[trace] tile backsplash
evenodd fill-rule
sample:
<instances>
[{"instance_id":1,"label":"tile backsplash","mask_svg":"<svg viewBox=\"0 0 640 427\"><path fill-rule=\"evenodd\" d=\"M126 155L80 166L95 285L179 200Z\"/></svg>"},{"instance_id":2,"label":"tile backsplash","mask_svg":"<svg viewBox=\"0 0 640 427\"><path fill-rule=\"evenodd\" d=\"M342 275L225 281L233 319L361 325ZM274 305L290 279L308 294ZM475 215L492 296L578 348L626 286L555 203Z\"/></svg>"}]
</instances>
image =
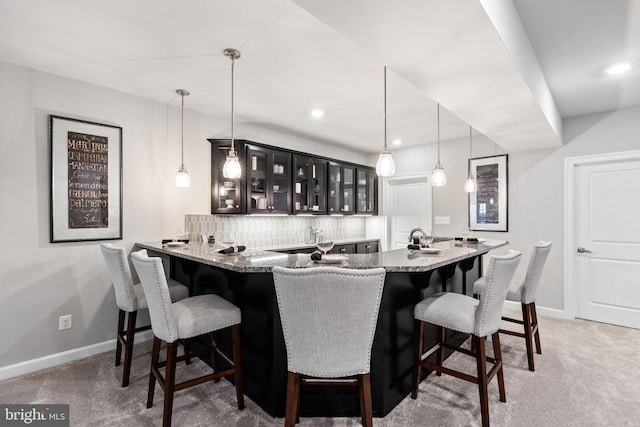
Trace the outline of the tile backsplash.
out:
<instances>
[{"instance_id":1,"label":"tile backsplash","mask_svg":"<svg viewBox=\"0 0 640 427\"><path fill-rule=\"evenodd\" d=\"M223 239L229 238L237 245L243 245L253 249L265 249L301 245L306 243L306 237L309 227L322 230L326 236L335 240L357 240L366 238L366 217L348 216L341 217L323 216L242 216L186 214L185 219L185 229L188 233L190 239L195 240L199 239L201 234L214 235L217 242Z\"/></svg>"}]
</instances>

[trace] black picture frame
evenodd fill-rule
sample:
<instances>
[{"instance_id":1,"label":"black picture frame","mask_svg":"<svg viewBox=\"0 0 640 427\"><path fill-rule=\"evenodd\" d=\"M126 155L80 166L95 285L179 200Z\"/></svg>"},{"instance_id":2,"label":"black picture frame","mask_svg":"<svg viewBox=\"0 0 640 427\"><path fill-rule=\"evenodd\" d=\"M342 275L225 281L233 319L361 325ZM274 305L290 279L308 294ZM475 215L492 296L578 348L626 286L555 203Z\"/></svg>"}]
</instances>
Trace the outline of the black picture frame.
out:
<instances>
[{"instance_id":1,"label":"black picture frame","mask_svg":"<svg viewBox=\"0 0 640 427\"><path fill-rule=\"evenodd\" d=\"M469 160L470 170L477 180L477 191L469 194L469 228L473 231L489 231L508 232L508 154L500 155L475 158Z\"/></svg>"},{"instance_id":2,"label":"black picture frame","mask_svg":"<svg viewBox=\"0 0 640 427\"><path fill-rule=\"evenodd\" d=\"M49 115L50 183L50 243L107 240L122 240L122 127L53 115Z\"/></svg>"}]
</instances>

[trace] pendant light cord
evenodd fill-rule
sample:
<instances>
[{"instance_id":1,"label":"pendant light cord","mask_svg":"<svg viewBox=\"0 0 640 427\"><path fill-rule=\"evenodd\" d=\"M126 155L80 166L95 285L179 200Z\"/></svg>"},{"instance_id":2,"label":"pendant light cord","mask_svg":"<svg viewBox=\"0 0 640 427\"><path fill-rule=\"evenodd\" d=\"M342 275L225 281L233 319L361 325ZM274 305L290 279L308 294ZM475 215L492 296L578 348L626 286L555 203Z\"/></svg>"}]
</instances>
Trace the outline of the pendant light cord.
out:
<instances>
[{"instance_id":1,"label":"pendant light cord","mask_svg":"<svg viewBox=\"0 0 640 427\"><path fill-rule=\"evenodd\" d=\"M472 128L473 127L469 126L469 159L473 158L472 157ZM468 172L469 178L471 175L471 167L470 162L469 160L468 167Z\"/></svg>"},{"instance_id":2,"label":"pendant light cord","mask_svg":"<svg viewBox=\"0 0 640 427\"><path fill-rule=\"evenodd\" d=\"M231 151L235 153L234 142L234 70L235 58L231 55Z\"/></svg>"},{"instance_id":3,"label":"pendant light cord","mask_svg":"<svg viewBox=\"0 0 640 427\"><path fill-rule=\"evenodd\" d=\"M384 70L384 151L388 151L387 142L387 68L385 65Z\"/></svg>"},{"instance_id":4,"label":"pendant light cord","mask_svg":"<svg viewBox=\"0 0 640 427\"><path fill-rule=\"evenodd\" d=\"M184 97L184 93L182 93L181 96L182 100L181 121L181 165L183 169L184 167Z\"/></svg>"},{"instance_id":5,"label":"pendant light cord","mask_svg":"<svg viewBox=\"0 0 640 427\"><path fill-rule=\"evenodd\" d=\"M440 162L440 106L438 102L437 105L437 138L438 148L437 146L438 152L438 165Z\"/></svg>"}]
</instances>

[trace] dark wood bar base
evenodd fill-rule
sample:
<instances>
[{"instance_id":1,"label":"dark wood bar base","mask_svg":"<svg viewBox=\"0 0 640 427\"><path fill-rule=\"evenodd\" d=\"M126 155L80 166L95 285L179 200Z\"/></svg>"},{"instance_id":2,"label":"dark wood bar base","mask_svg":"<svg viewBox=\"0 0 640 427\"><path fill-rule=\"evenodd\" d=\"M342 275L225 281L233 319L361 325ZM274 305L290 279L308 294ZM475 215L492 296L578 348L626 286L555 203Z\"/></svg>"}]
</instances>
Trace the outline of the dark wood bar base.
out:
<instances>
[{"instance_id":1,"label":"dark wood bar base","mask_svg":"<svg viewBox=\"0 0 640 427\"><path fill-rule=\"evenodd\" d=\"M241 273L177 257L170 256L170 276L189 285L193 294L215 293L229 300L241 309L242 315L241 333L243 364L243 385L245 394L263 409L274 417L284 417L287 381L286 353L277 305L272 274L268 272ZM481 263L477 262L473 270L455 268L457 263L440 270L420 272L387 272L384 290L372 351L371 370L372 407L374 417L383 417L411 392L412 378L414 325L413 308L424 297L444 290L462 292L464 283L473 282L480 274ZM339 386L307 387L301 389L300 417L337 416L360 417L360 405L357 388ZM219 344L225 352L231 350L232 340L227 330L219 333ZM424 334L425 345L435 345L436 331L426 327ZM446 340L461 343L468 337L462 334L451 334ZM426 377L429 372L422 372L422 378Z\"/></svg>"}]
</instances>

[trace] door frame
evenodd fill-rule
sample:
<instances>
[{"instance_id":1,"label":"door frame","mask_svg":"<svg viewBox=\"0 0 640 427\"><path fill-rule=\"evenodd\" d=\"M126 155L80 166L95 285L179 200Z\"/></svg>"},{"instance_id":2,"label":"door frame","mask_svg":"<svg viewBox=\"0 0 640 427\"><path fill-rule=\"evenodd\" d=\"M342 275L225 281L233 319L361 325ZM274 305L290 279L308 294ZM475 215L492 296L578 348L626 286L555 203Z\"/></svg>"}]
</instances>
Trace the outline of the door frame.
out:
<instances>
[{"instance_id":1,"label":"door frame","mask_svg":"<svg viewBox=\"0 0 640 427\"><path fill-rule=\"evenodd\" d=\"M388 177L384 177L381 182L379 181L382 193L382 213L380 213L386 217L385 225L386 231L385 235L384 250L389 250L388 246L392 240L391 237L392 230L391 223L391 218L388 212L392 211L390 204L391 200L390 196L391 186L404 183L423 182L427 184L429 189L431 190L431 186L429 182L430 173L422 173L424 174L407 175ZM427 196L431 205L431 214L428 219L431 225L431 229L433 229L433 192L431 191Z\"/></svg>"},{"instance_id":2,"label":"door frame","mask_svg":"<svg viewBox=\"0 0 640 427\"><path fill-rule=\"evenodd\" d=\"M640 150L616 152L572 157L565 158L564 179L565 183L564 230L564 308L565 316L571 319L576 317L578 301L578 287L576 283L576 276L577 260L575 251L577 246L577 231L575 227L577 222L573 220L578 213L576 200L577 194L576 188L578 167L624 161L640 161Z\"/></svg>"}]
</instances>

